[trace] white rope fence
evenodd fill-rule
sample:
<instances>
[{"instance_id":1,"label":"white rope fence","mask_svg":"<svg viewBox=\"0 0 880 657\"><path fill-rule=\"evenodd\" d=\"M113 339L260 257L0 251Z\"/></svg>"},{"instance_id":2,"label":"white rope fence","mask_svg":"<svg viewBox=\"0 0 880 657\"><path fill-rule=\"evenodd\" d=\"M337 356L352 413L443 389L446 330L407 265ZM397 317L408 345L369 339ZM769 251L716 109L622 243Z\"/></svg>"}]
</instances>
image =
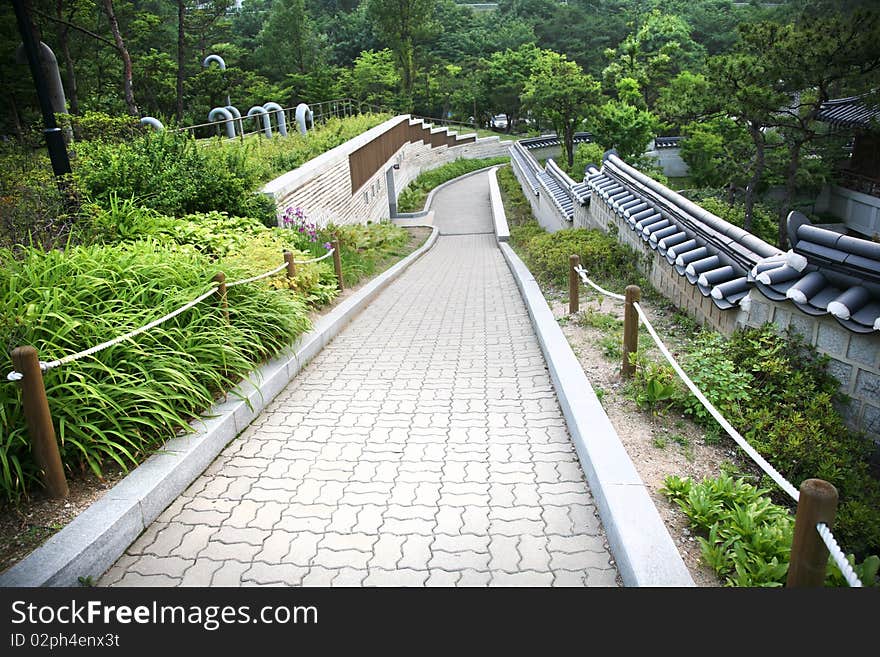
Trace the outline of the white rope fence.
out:
<instances>
[{"instance_id":1,"label":"white rope fence","mask_svg":"<svg viewBox=\"0 0 880 657\"><path fill-rule=\"evenodd\" d=\"M575 272L578 274L582 281L582 282L608 297L622 301L625 301L625 296L611 292L599 286L589 279L586 274L586 270L582 266L574 267Z\"/></svg>"},{"instance_id":2,"label":"white rope fence","mask_svg":"<svg viewBox=\"0 0 880 657\"><path fill-rule=\"evenodd\" d=\"M226 283L227 288L233 287L258 281L272 276L280 272L288 265L284 263L272 270L266 272L243 280Z\"/></svg>"},{"instance_id":3,"label":"white rope fence","mask_svg":"<svg viewBox=\"0 0 880 657\"><path fill-rule=\"evenodd\" d=\"M115 345L140 335L183 313L216 293L220 287L214 284L211 289L173 311L147 324L122 335L82 351L51 361L40 361L40 370L47 371L95 354ZM251 283L276 275L287 267L286 261L274 269L249 278L237 281L226 283L224 287L228 288ZM331 248L326 254L309 260L292 262L301 265L314 263L325 259L332 255L335 249ZM10 381L18 381L23 378L23 374L14 370L7 374L6 379Z\"/></svg>"},{"instance_id":4,"label":"white rope fence","mask_svg":"<svg viewBox=\"0 0 880 657\"><path fill-rule=\"evenodd\" d=\"M309 264L319 262L329 257L334 253L335 249L331 248L322 256L303 261L294 261L295 264L300 265L305 264Z\"/></svg>"},{"instance_id":5,"label":"white rope fence","mask_svg":"<svg viewBox=\"0 0 880 657\"><path fill-rule=\"evenodd\" d=\"M825 523L818 523L816 527L818 533L828 549L832 557L849 585L856 588L863 587L862 583L854 571L851 565L843 553L831 531Z\"/></svg>"},{"instance_id":6,"label":"white rope fence","mask_svg":"<svg viewBox=\"0 0 880 657\"><path fill-rule=\"evenodd\" d=\"M692 381L666 347L638 302L634 302L633 306L648 332L665 358L690 391L728 434L776 484L794 500L798 501L800 496L798 490L749 444L746 440L721 414ZM817 523L816 530L828 548L829 552L849 585L853 587L862 587L861 582L843 553L830 530L825 523ZM625 300L624 296L607 291L591 281L582 267L574 268L584 283L609 297L619 300Z\"/></svg>"}]
</instances>

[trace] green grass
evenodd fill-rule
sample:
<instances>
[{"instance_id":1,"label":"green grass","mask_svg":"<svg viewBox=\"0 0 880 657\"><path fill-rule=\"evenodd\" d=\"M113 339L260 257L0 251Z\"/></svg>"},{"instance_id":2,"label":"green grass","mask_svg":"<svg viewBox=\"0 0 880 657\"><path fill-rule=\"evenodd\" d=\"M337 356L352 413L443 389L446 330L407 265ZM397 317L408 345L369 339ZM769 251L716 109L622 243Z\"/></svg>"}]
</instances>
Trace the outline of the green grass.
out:
<instances>
[{"instance_id":1,"label":"green grass","mask_svg":"<svg viewBox=\"0 0 880 657\"><path fill-rule=\"evenodd\" d=\"M431 190L448 181L473 171L498 164L503 164L509 161L509 157L496 157L494 158L472 159L459 159L436 168L422 173L404 189L400 193L398 197L398 208L400 212L413 212L422 210Z\"/></svg>"}]
</instances>

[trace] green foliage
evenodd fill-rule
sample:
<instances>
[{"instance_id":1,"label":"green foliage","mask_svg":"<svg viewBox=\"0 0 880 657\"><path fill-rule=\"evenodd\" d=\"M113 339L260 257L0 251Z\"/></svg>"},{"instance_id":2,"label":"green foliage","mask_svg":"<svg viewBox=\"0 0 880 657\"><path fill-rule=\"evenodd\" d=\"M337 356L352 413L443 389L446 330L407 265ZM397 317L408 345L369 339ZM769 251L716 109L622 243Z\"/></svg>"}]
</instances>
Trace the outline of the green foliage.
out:
<instances>
[{"instance_id":1,"label":"green foliage","mask_svg":"<svg viewBox=\"0 0 880 657\"><path fill-rule=\"evenodd\" d=\"M105 206L112 195L133 199L164 214L175 215L219 209L235 214L270 220L274 214L271 205L254 193L259 181L242 151L229 149L211 150L200 147L190 135L181 132L166 131L159 133L149 133L122 143L98 141L80 142L77 147L78 158L74 174L86 197Z\"/></svg>"},{"instance_id":2,"label":"green foliage","mask_svg":"<svg viewBox=\"0 0 880 657\"><path fill-rule=\"evenodd\" d=\"M699 541L704 561L719 575L726 586L751 587L778 587L784 585L789 565L794 523L794 519L787 508L773 503L765 490L726 475L705 479L699 483L671 475L666 477L661 492L682 509L693 527L700 532ZM857 574L866 586L876 585L878 558L872 555L856 566ZM845 584L833 560L829 559L826 586L840 586ZM853 555L848 555L851 564L856 564Z\"/></svg>"},{"instance_id":3,"label":"green foliage","mask_svg":"<svg viewBox=\"0 0 880 657\"><path fill-rule=\"evenodd\" d=\"M662 402L669 402L667 406L671 405L679 394L679 387L678 380L673 370L669 367L646 358L643 353L630 354L630 361L636 366L634 375L627 387L627 391L640 407L648 409L653 414L658 413L658 405Z\"/></svg>"},{"instance_id":4,"label":"green foliage","mask_svg":"<svg viewBox=\"0 0 880 657\"><path fill-rule=\"evenodd\" d=\"M473 171L495 165L504 164L510 161L508 157L501 156L492 158L474 159L467 159L461 158L422 173L403 190L398 195L398 208L400 212L414 212L422 209L431 190L448 181Z\"/></svg>"},{"instance_id":5,"label":"green foliage","mask_svg":"<svg viewBox=\"0 0 880 657\"><path fill-rule=\"evenodd\" d=\"M90 469L99 475L108 460L127 468L158 447L175 432L188 430L187 421L206 407L230 385L309 327L304 303L293 295L272 293L265 285L255 284L229 288L230 324L225 322L213 297L149 332L71 364L46 372L45 379L63 462L67 470ZM0 341L7 345L34 344L44 360L52 360L111 339L163 315L209 289L216 265L190 247L164 246L152 240L123 245L79 247L62 252L28 249L18 261L7 251L0 251ZM29 448L18 386L0 386L0 489L7 500L25 495L35 482L39 471ZM13 369L8 354L0 359L4 372ZM235 279L244 272L229 269L226 274Z\"/></svg>"},{"instance_id":6,"label":"green foliage","mask_svg":"<svg viewBox=\"0 0 880 657\"><path fill-rule=\"evenodd\" d=\"M649 111L624 102L612 100L600 106L588 123L597 140L607 149L614 148L622 159L629 161L641 155L645 150L651 139L656 134L658 119Z\"/></svg>"},{"instance_id":7,"label":"green foliage","mask_svg":"<svg viewBox=\"0 0 880 657\"><path fill-rule=\"evenodd\" d=\"M560 166L575 180L578 181L584 178L587 167L592 164L599 168L602 166L602 160L605 150L601 145L594 143L580 143L575 149L573 165L569 168L564 160Z\"/></svg>"},{"instance_id":8,"label":"green foliage","mask_svg":"<svg viewBox=\"0 0 880 657\"><path fill-rule=\"evenodd\" d=\"M532 217L530 205L511 167L507 166L498 169L496 174L508 224L512 234L515 230L522 240L526 237L524 233L519 232L519 227L528 225L533 227L537 226L537 231L527 236L532 236L541 230Z\"/></svg>"},{"instance_id":9,"label":"green foliage","mask_svg":"<svg viewBox=\"0 0 880 657\"><path fill-rule=\"evenodd\" d=\"M536 222L511 230L511 239L523 250L526 262L533 274L541 280L563 287L567 285L568 277L569 257L572 253L579 255L581 263L600 284L619 285L631 275L631 252L606 233L595 229L578 228L561 230L554 233L548 233L539 227Z\"/></svg>"},{"instance_id":10,"label":"green foliage","mask_svg":"<svg viewBox=\"0 0 880 657\"><path fill-rule=\"evenodd\" d=\"M61 114L55 115L62 127L69 125L79 140L99 140L116 143L123 142L144 134L149 128L140 125L136 118L129 116L112 116L103 112L87 111L83 115Z\"/></svg>"},{"instance_id":11,"label":"green foliage","mask_svg":"<svg viewBox=\"0 0 880 657\"><path fill-rule=\"evenodd\" d=\"M726 354L726 342L718 333L708 331L699 335L693 342L683 363L683 367L693 381L724 417L738 417L742 415L743 409L749 407L752 398L751 377L748 373L739 370ZM688 391L683 389L681 404L686 412L703 424L714 422L705 407Z\"/></svg>"},{"instance_id":12,"label":"green foliage","mask_svg":"<svg viewBox=\"0 0 880 657\"><path fill-rule=\"evenodd\" d=\"M760 328L737 331L728 342L708 335L700 339L696 350L688 356L686 369L709 398L720 405L725 416L761 454L789 480L796 483L812 477L824 479L837 486L841 499L836 534L842 545L860 556L876 550L880 544L880 482L870 474L868 462L871 443L849 430L834 406L842 402L837 380L825 369L827 360L795 334L780 336L772 324ZM693 402L685 400L684 405L701 418Z\"/></svg>"}]
</instances>

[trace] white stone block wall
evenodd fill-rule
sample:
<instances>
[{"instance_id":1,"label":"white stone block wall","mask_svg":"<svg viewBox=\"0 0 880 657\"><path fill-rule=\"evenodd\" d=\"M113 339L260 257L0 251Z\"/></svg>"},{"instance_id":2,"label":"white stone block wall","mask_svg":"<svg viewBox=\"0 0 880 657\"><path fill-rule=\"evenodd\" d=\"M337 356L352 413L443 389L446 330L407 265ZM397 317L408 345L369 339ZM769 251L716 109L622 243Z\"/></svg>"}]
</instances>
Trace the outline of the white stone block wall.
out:
<instances>
[{"instance_id":1,"label":"white stone block wall","mask_svg":"<svg viewBox=\"0 0 880 657\"><path fill-rule=\"evenodd\" d=\"M389 218L389 201L385 175L388 168L397 163L401 168L395 171L395 189L398 193L421 172L460 158L472 159L508 155L507 146L496 137L483 138L458 146L442 146L433 148L421 142L404 144L369 180L356 190L352 190L349 163L349 155L401 122L410 122L409 115L401 115L393 118L357 137L307 162L300 167L280 176L263 187L262 192L272 197L277 206L279 223L286 207L301 207L310 219L323 226L330 222L337 224L363 223Z\"/></svg>"}]
</instances>

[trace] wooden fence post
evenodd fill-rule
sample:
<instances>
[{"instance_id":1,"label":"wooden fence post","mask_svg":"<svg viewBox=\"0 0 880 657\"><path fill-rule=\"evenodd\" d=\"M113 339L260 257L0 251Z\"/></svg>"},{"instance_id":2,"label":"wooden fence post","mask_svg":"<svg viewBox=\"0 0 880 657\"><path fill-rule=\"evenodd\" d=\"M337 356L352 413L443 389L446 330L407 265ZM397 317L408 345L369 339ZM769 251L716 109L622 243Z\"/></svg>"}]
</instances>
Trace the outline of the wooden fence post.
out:
<instances>
[{"instance_id":1,"label":"wooden fence post","mask_svg":"<svg viewBox=\"0 0 880 657\"><path fill-rule=\"evenodd\" d=\"M623 351L622 358L621 376L624 378L631 378L635 371L635 365L630 363L630 354L637 352L638 348L638 332L639 320L637 312L633 304L640 301L640 288L635 285L626 286L625 295L624 322Z\"/></svg>"},{"instance_id":2,"label":"wooden fence post","mask_svg":"<svg viewBox=\"0 0 880 657\"><path fill-rule=\"evenodd\" d=\"M819 479L807 479L800 485L789 568L786 583L786 587L822 587L824 584L829 553L816 528L817 523L824 523L831 529L836 515L838 500L838 491L831 483Z\"/></svg>"},{"instance_id":3,"label":"wooden fence post","mask_svg":"<svg viewBox=\"0 0 880 657\"><path fill-rule=\"evenodd\" d=\"M339 239L332 241L331 245L333 249L333 258L335 271L337 279L337 286L340 292L344 289L340 254Z\"/></svg>"},{"instance_id":4,"label":"wooden fence post","mask_svg":"<svg viewBox=\"0 0 880 657\"><path fill-rule=\"evenodd\" d=\"M31 346L24 346L13 349L12 357L15 370L23 375L21 380L23 407L35 458L43 473L43 482L50 496L54 498L67 498L69 491L45 391L44 383L37 350Z\"/></svg>"},{"instance_id":5,"label":"wooden fence post","mask_svg":"<svg viewBox=\"0 0 880 657\"><path fill-rule=\"evenodd\" d=\"M577 313L579 309L579 276L575 270L580 264L579 255L573 254L569 256L569 314Z\"/></svg>"},{"instance_id":6,"label":"wooden fence post","mask_svg":"<svg viewBox=\"0 0 880 657\"><path fill-rule=\"evenodd\" d=\"M211 279L218 282L218 292L220 299L220 305L227 323L230 321L230 317L228 307L227 297L226 278L224 272L219 272Z\"/></svg>"},{"instance_id":7,"label":"wooden fence post","mask_svg":"<svg viewBox=\"0 0 880 657\"><path fill-rule=\"evenodd\" d=\"M292 252L286 250L282 253L287 266L286 273L288 280L289 287L293 289L294 283L294 279L296 275L296 271L294 259Z\"/></svg>"}]
</instances>

